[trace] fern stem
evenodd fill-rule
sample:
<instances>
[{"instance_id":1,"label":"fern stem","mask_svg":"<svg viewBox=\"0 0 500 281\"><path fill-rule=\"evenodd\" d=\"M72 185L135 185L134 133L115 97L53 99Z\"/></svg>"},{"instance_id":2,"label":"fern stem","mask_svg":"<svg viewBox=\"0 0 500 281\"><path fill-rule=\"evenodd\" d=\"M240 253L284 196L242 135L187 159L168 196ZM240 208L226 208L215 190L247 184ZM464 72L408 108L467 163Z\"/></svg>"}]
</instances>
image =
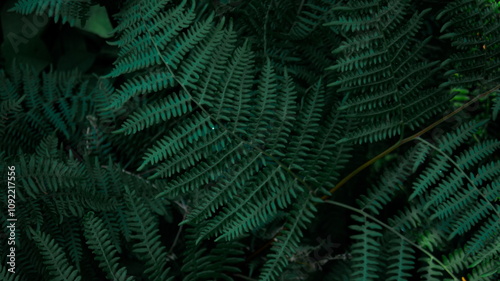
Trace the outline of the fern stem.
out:
<instances>
[{"instance_id":1,"label":"fern stem","mask_svg":"<svg viewBox=\"0 0 500 281\"><path fill-rule=\"evenodd\" d=\"M173 251L173 250L177 243L183 228L183 224L182 226L181 224L177 232L174 240L168 252L170 255ZM183 219L184 220L186 216L184 214Z\"/></svg>"},{"instance_id":2,"label":"fern stem","mask_svg":"<svg viewBox=\"0 0 500 281\"><path fill-rule=\"evenodd\" d=\"M264 47L263 46L264 52L264 56L266 57L268 56L267 51L267 29L269 13L271 8L272 3L273 5L273 0L270 0L269 3L268 8L266 12L263 29L264 29L263 35Z\"/></svg>"},{"instance_id":3,"label":"fern stem","mask_svg":"<svg viewBox=\"0 0 500 281\"><path fill-rule=\"evenodd\" d=\"M321 200L325 200L327 199L337 190L353 177L366 168L371 165L375 162L391 152L396 149L402 144L404 140L400 140L389 148L384 151L378 155L366 162L341 180L336 186L329 190L330 194L331 195L324 195Z\"/></svg>"},{"instance_id":4,"label":"fern stem","mask_svg":"<svg viewBox=\"0 0 500 281\"><path fill-rule=\"evenodd\" d=\"M500 89L500 85L498 85L493 88L477 96L466 103L452 112L446 115L420 131L406 138L399 141L378 155L366 162L348 175L339 182L336 186L329 190L330 195L326 195L322 197L322 200L326 200L332 196L332 194L345 184L349 180L363 170L402 145L411 141L419 137L452 117L480 99L486 97L497 90Z\"/></svg>"},{"instance_id":5,"label":"fern stem","mask_svg":"<svg viewBox=\"0 0 500 281\"><path fill-rule=\"evenodd\" d=\"M324 203L333 205L347 209L360 214L374 221L378 224L382 226L401 238L405 241L418 249L427 255L432 259L436 261L448 274L456 280L460 280L447 268L445 264L444 264L436 257L434 255L417 244L413 242L401 234L392 227L384 223L376 218L361 210L342 203L337 202L330 200L325 200Z\"/></svg>"},{"instance_id":6,"label":"fern stem","mask_svg":"<svg viewBox=\"0 0 500 281\"><path fill-rule=\"evenodd\" d=\"M119 170L123 173L127 174L136 178L147 183L148 184L150 184L153 188L158 189L158 187L153 183L152 183L148 180L144 178L139 175L132 173L124 169ZM105 165L101 165L101 168L106 169L112 171L113 171L113 168L109 166Z\"/></svg>"},{"instance_id":7,"label":"fern stem","mask_svg":"<svg viewBox=\"0 0 500 281\"><path fill-rule=\"evenodd\" d=\"M266 244L265 244L251 254L246 260L249 261L251 260L260 253L264 250L271 246L274 241L275 243L275 239L279 234L281 230L280 229L273 237L273 238L267 241Z\"/></svg>"}]
</instances>

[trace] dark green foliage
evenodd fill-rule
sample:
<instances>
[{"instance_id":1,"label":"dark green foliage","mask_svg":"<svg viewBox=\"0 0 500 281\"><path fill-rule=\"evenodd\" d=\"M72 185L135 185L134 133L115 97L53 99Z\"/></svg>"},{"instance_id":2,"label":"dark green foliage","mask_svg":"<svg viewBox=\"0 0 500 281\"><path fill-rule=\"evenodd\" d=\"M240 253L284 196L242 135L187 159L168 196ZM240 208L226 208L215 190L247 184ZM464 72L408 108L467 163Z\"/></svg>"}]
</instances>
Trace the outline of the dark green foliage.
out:
<instances>
[{"instance_id":1,"label":"dark green foliage","mask_svg":"<svg viewBox=\"0 0 500 281\"><path fill-rule=\"evenodd\" d=\"M415 239L418 245L433 252L448 251L443 241L458 241L459 248L442 261L447 268L435 267L430 260L424 259L426 266L419 269L420 275L434 276L440 271L442 276L447 276L444 270L465 276L468 267L478 271L477 265L491 261L498 264L498 242L497 235L489 236L493 233L498 233L500 225L498 220L494 221L500 214L495 200L500 194L498 187L499 173L498 160L491 161L486 158L500 148L497 140L485 140L475 144L470 140L471 136L482 125L474 122L459 127L456 132L449 133L438 140L436 146L421 139L422 144L431 148L434 152L424 161L417 164L419 154L428 152L417 149L412 151L384 176L381 182L370 189L368 197L363 197L359 202L360 209L381 217L381 211L396 198L392 195L400 188L411 188L408 205L395 216L387 218L390 227L411 239ZM394 238L392 233L383 231L381 227L367 218L356 216L355 220L359 223L352 226L354 230L362 231L364 236L356 235L352 237L363 242L353 245L352 253L358 257L352 260L359 268L352 277L355 281L360 274L366 274L360 280L376 279L381 278L385 280L404 280L410 276L403 278L415 265L414 259L420 255L405 242ZM389 249L390 258L386 264L379 249ZM421 167L416 171L411 169L415 164ZM414 174L414 180L407 182L403 178L412 178ZM459 148L464 152L458 153Z\"/></svg>"},{"instance_id":2,"label":"dark green foliage","mask_svg":"<svg viewBox=\"0 0 500 281\"><path fill-rule=\"evenodd\" d=\"M333 52L340 55L337 63L327 69L338 72L338 80L328 86L337 86L337 93L343 96L343 101L338 109L344 111L346 115L355 120L358 128L340 141L355 140L359 142L378 141L390 137L402 135L406 126L411 130L418 128L430 118L445 108L444 102L448 99L445 91L436 89L434 85L429 83L438 70L438 62L430 62L421 54L431 38L419 41L415 38L429 9L419 12L414 10L409 1L351 1L346 5L333 7L334 19L326 25L336 27L345 39Z\"/></svg>"},{"instance_id":3,"label":"dark green foliage","mask_svg":"<svg viewBox=\"0 0 500 281\"><path fill-rule=\"evenodd\" d=\"M45 14L54 19L55 22L61 21L63 23L67 22L71 25L75 25L75 23L82 20L85 21L88 16L88 13L92 0L74 0L70 1L52 0L43 1L33 0L19 0L11 10L25 15L27 14L34 13L37 15L45 15Z\"/></svg>"},{"instance_id":4,"label":"dark green foliage","mask_svg":"<svg viewBox=\"0 0 500 281\"><path fill-rule=\"evenodd\" d=\"M47 234L35 231L31 229L31 233L35 242L41 253L44 259L44 263L49 274L53 276L50 280L63 280L68 281L73 280L78 281L82 278L78 276L78 272L71 266L64 253L61 247Z\"/></svg>"},{"instance_id":5,"label":"dark green foliage","mask_svg":"<svg viewBox=\"0 0 500 281\"><path fill-rule=\"evenodd\" d=\"M39 54L25 52L9 59L1 55L0 86L0 168L3 186L8 186L7 169L15 165L16 203L16 275L8 273L6 254L1 260L0 279L5 280L401 280L499 280L500 211L499 104L498 89L428 132L429 125L499 83L499 5L491 0L457 0L444 3L407 0L347 1L333 0L204 1L184 0L128 0L114 5L110 1L10 0L5 9L23 15L46 15L53 20L39 40L50 53L53 65L79 65L71 61L61 64L68 56L56 56L68 39L83 57L94 57L81 72L41 67ZM340 180L388 147L402 139L404 144L346 183ZM105 41L87 26L97 27L109 19L114 27L112 39ZM1 237L8 237L7 214L3 211ZM91 13L100 4L108 7L108 15ZM49 34L73 30L70 39ZM7 192L1 194L2 209L7 211ZM337 186L343 185L329 201L325 197ZM1 244L2 253L8 253L10 245Z\"/></svg>"},{"instance_id":6,"label":"dark green foliage","mask_svg":"<svg viewBox=\"0 0 500 281\"><path fill-rule=\"evenodd\" d=\"M126 277L127 272L124 267L119 268L118 262L118 257L116 257L117 251L112 244L109 234L102 221L91 212L89 212L85 217L84 221L85 233L87 243L96 256L96 260L100 262L99 265L107 274L107 278L114 280L133 280L133 277Z\"/></svg>"},{"instance_id":7,"label":"dark green foliage","mask_svg":"<svg viewBox=\"0 0 500 281\"><path fill-rule=\"evenodd\" d=\"M450 77L449 81L445 85L476 86L478 82L485 87L498 83L500 76L498 67L500 50L500 32L498 18L498 6L490 1L478 1L465 0L461 1L454 1L448 4L439 14L437 18L443 22L441 29L442 34L441 38L452 40L452 44L458 51L451 55L449 59L443 62L443 65L451 64L450 70L446 72Z\"/></svg>"},{"instance_id":8,"label":"dark green foliage","mask_svg":"<svg viewBox=\"0 0 500 281\"><path fill-rule=\"evenodd\" d=\"M241 258L243 251L244 244L235 241L225 242L227 241L222 241L216 244L215 247L211 248L204 244L197 244L196 241L198 238L198 227L185 229L187 233L186 238L187 251L183 255L182 259L184 263L181 270L184 274L183 280L210 280L216 278L230 280L231 278L228 273L237 273L242 271L235 266L245 260Z\"/></svg>"}]
</instances>

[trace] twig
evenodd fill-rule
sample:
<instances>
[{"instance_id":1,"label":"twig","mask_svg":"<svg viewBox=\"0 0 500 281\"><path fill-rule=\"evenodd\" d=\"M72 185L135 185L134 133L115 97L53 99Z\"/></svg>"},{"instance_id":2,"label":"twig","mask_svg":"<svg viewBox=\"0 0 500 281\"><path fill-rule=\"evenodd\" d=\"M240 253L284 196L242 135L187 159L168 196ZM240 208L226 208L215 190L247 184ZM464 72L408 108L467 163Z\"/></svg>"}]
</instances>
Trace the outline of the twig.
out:
<instances>
[{"instance_id":1,"label":"twig","mask_svg":"<svg viewBox=\"0 0 500 281\"><path fill-rule=\"evenodd\" d=\"M500 85L497 86L489 90L482 94L477 96L465 104L433 123L427 127L418 132L413 135L399 141L375 157L371 159L359 167L344 178L339 182L336 186L329 190L330 195L326 195L321 198L324 200L330 198L332 194L345 184L349 180L360 172L388 154L398 148L402 145L411 141L422 135L444 122L471 105L478 100L485 97L499 89L500 89Z\"/></svg>"}]
</instances>

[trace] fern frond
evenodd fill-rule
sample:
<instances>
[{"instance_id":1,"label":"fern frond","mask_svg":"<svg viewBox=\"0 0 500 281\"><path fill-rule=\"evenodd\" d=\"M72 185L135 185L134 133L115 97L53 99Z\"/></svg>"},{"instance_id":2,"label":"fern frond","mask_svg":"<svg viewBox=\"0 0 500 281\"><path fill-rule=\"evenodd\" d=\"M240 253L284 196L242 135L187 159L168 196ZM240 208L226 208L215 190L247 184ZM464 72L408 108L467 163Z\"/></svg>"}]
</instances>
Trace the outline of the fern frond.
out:
<instances>
[{"instance_id":1,"label":"fern frond","mask_svg":"<svg viewBox=\"0 0 500 281\"><path fill-rule=\"evenodd\" d=\"M328 1L312 1L306 2L299 8L301 8L295 20L291 26L289 33L290 37L296 40L303 40L307 37L311 35L316 29L322 25L327 18L331 7L333 4Z\"/></svg>"},{"instance_id":2,"label":"fern frond","mask_svg":"<svg viewBox=\"0 0 500 281\"><path fill-rule=\"evenodd\" d=\"M267 129L271 121L275 114L275 108L277 97L277 86L276 75L269 59L267 59L263 67L258 86L256 95L253 98L256 99L256 105L258 109L255 113L249 116L249 125L246 129L249 140L258 144L264 144L266 140ZM238 116L241 112L237 112Z\"/></svg>"},{"instance_id":3,"label":"fern frond","mask_svg":"<svg viewBox=\"0 0 500 281\"><path fill-rule=\"evenodd\" d=\"M8 11L14 11L26 15L32 13L39 15L43 15L48 14L49 17L53 17L55 22L61 20L62 24L67 22L73 26L80 21L84 21L88 18L88 14L91 4L91 0L74 0L70 1L60 0L48 0L43 2L34 0L20 0L15 3L15 6Z\"/></svg>"},{"instance_id":4,"label":"fern frond","mask_svg":"<svg viewBox=\"0 0 500 281\"><path fill-rule=\"evenodd\" d=\"M166 159L166 161L157 166L156 173L150 177L152 178L161 177L171 177L175 174L192 167L202 159L206 159L212 154L218 152L227 147L227 143L231 142L227 133L224 132L219 134L212 134L201 136L200 141L196 142L188 147L187 147L182 151ZM167 192L174 195L179 192L179 185L174 185ZM182 189L182 192L186 192L191 189Z\"/></svg>"},{"instance_id":5,"label":"fern frond","mask_svg":"<svg viewBox=\"0 0 500 281\"><path fill-rule=\"evenodd\" d=\"M358 241L353 244L352 254L353 272L350 279L357 280L375 280L379 277L380 271L379 265L380 247L379 249L380 244L376 239L382 235L380 232L381 226L372 222L368 222L366 217L364 217L353 215L352 218L362 225L353 225L349 227L361 233L350 237Z\"/></svg>"},{"instance_id":6,"label":"fern frond","mask_svg":"<svg viewBox=\"0 0 500 281\"><path fill-rule=\"evenodd\" d=\"M117 251L114 247L110 240L111 240L107 230L104 225L102 220L95 216L93 212L89 212L85 217L83 223L84 223L85 235L89 247L96 256L95 259L99 261L99 265L104 272L106 272L108 279L113 280L121 281L125 280L129 281L134 279L131 277L127 277L127 271L125 267L121 267L118 263Z\"/></svg>"},{"instance_id":7,"label":"fern frond","mask_svg":"<svg viewBox=\"0 0 500 281\"><path fill-rule=\"evenodd\" d=\"M79 272L81 272L80 264L82 260L83 256L83 249L80 237L81 228L80 225L80 220L75 218L76 217L72 217L65 220L61 225L61 232L65 240L64 247L68 256Z\"/></svg>"},{"instance_id":8,"label":"fern frond","mask_svg":"<svg viewBox=\"0 0 500 281\"><path fill-rule=\"evenodd\" d=\"M161 71L152 71L143 75L138 75L125 83L116 93L113 97L113 102L107 107L110 109L117 109L121 107L126 102L133 97L139 94L146 94L155 91L159 91L174 85L174 81L172 76L169 72Z\"/></svg>"},{"instance_id":9,"label":"fern frond","mask_svg":"<svg viewBox=\"0 0 500 281\"><path fill-rule=\"evenodd\" d=\"M146 10L142 4L136 7L143 16L136 18L138 22L122 22L117 30L121 32L123 42L122 51L120 59L115 64L115 69L107 76L114 77L126 73L130 73L142 69L163 64L162 59L165 59L168 65L175 70L179 67L179 64L184 56L207 36L212 32L212 17L207 18L203 23L197 22L193 24L194 16L193 12L194 8L194 4L183 14L176 14L181 18L164 20L167 15L154 16L150 11ZM143 34L137 34L131 39L127 39L131 33L126 30L134 30L139 25L145 25L138 30ZM145 45L142 50L135 51L127 49L126 45L137 48L137 39ZM180 30L189 27L186 31L181 34ZM155 25L150 32L150 28L149 23ZM155 3L160 6L166 3ZM158 31L160 31L159 35L154 34ZM182 4L178 8L184 8ZM125 14L131 11L124 11ZM158 55L158 51L163 52Z\"/></svg>"},{"instance_id":10,"label":"fern frond","mask_svg":"<svg viewBox=\"0 0 500 281\"><path fill-rule=\"evenodd\" d=\"M210 216L221 206L227 201L231 200L235 196L237 195L237 191L243 188L246 184L254 175L255 171L259 171L259 166L266 161L261 153L249 153L244 149L242 154L237 154L238 160L245 159L247 160L243 163L238 163L238 165L234 165L230 171L223 171L215 186L209 189L206 195L187 217L187 221L188 221L200 218L206 218Z\"/></svg>"},{"instance_id":11,"label":"fern frond","mask_svg":"<svg viewBox=\"0 0 500 281\"><path fill-rule=\"evenodd\" d=\"M500 148L497 140L485 140L471 145L468 141L484 122L472 122L464 124L455 130L438 138L435 145L419 138L420 143L403 158L399 160L399 168L389 169L381 178L381 182L377 184L358 200L358 204L379 216L386 206L401 196L408 197L410 205L389 219L389 226L400 232L423 249L431 251L449 251L443 244L447 241L455 241L458 236L463 237L466 246L448 254L441 265L434 257L418 259L426 264L415 263L418 272L423 272L421 278L428 280L443 280L444 273L457 276L464 276L467 268L483 263L487 264L497 258L498 250L493 245L499 226L497 222L499 211L494 202L500 195L498 182L497 161L487 161ZM367 258L361 262L365 270L372 264L377 264L377 259L371 260ZM382 248L390 246L385 239L386 234L380 233L383 238L376 240ZM404 255L392 254L387 257L396 260L401 259ZM405 246L398 245L392 251L404 251ZM412 191L404 194L405 186L413 186ZM374 273L370 278L377 278ZM370 253L367 249L362 253ZM393 273L402 273L400 270Z\"/></svg>"},{"instance_id":12,"label":"fern frond","mask_svg":"<svg viewBox=\"0 0 500 281\"><path fill-rule=\"evenodd\" d=\"M465 254L462 249L457 249L448 255L443 257L443 263L454 272L460 272L465 269L467 261L465 257Z\"/></svg>"},{"instance_id":13,"label":"fern frond","mask_svg":"<svg viewBox=\"0 0 500 281\"><path fill-rule=\"evenodd\" d=\"M7 116L11 121L3 127L0 123L0 131L4 131L6 138L5 143L11 143L7 148L14 151L22 147L36 147L40 140L56 131L56 135L62 134L67 141L74 142L81 139L82 134L79 127L88 121L84 118L95 110L94 96L89 86L91 80L81 81L82 76L78 71L60 72L55 71L41 74L41 78L32 67L24 66L14 66L12 71L18 76L3 81L18 92L16 100L25 97L20 105L24 110L12 116ZM0 100L9 100L12 94L0 90Z\"/></svg>"},{"instance_id":14,"label":"fern frond","mask_svg":"<svg viewBox=\"0 0 500 281\"><path fill-rule=\"evenodd\" d=\"M417 152L414 150L408 152L407 157L403 158L399 163L390 169L387 169L380 177L380 181L375 184L373 188L369 188L366 195L360 195L356 201L362 210L370 211L370 213L379 214L384 208L397 194L400 190L405 178L409 176L411 172L410 168L412 164L411 158Z\"/></svg>"},{"instance_id":15,"label":"fern frond","mask_svg":"<svg viewBox=\"0 0 500 281\"><path fill-rule=\"evenodd\" d=\"M446 96L436 93L442 90L427 87L426 82L432 74L438 70L438 62L422 61L419 55L429 38L412 48L409 47L421 26L423 17L427 10L406 17L407 12L410 8L409 1L376 1L372 3L353 3L339 4L332 9L337 19L325 25L337 27L344 33L345 41L333 52L341 55L336 64L328 69L338 71L339 79L328 86L337 86L337 92L344 95L343 104L339 108L360 127L338 142L354 141L359 143L379 141L402 134L405 125L413 129L444 109ZM420 97L422 91L427 92L425 100L429 106L413 102Z\"/></svg>"},{"instance_id":16,"label":"fern frond","mask_svg":"<svg viewBox=\"0 0 500 281\"><path fill-rule=\"evenodd\" d=\"M449 81L443 84L443 86L456 87L465 87L480 83L487 87L491 84L497 83L500 78L499 71L498 49L500 45L500 34L499 30L500 22L498 19L497 3L484 0L480 1L462 0L457 0L449 3L436 18L444 23L441 29L443 39L452 39L452 45L456 47L458 51L451 56L443 65L451 65L452 70L448 72L449 76Z\"/></svg>"},{"instance_id":17,"label":"fern frond","mask_svg":"<svg viewBox=\"0 0 500 281\"><path fill-rule=\"evenodd\" d=\"M62 248L52 239L50 235L39 231L36 231L30 228L30 232L42 255L44 259L44 263L51 275L54 275L53 280L62 281L77 281L81 280L81 276L79 276L78 272L69 262L64 253Z\"/></svg>"},{"instance_id":18,"label":"fern frond","mask_svg":"<svg viewBox=\"0 0 500 281\"><path fill-rule=\"evenodd\" d=\"M198 244L193 241L197 240L198 227L193 228L188 228L186 238L189 246L183 257L184 264L180 270L185 273L183 280L208 280L214 278L221 278L227 280L233 280L230 275L232 273L237 273L242 271L237 267L238 263L243 261L242 257L244 244L234 241L225 242L223 241L216 243L215 248L209 249L203 245ZM203 227L203 223L199 226Z\"/></svg>"},{"instance_id":19,"label":"fern frond","mask_svg":"<svg viewBox=\"0 0 500 281\"><path fill-rule=\"evenodd\" d=\"M151 148L144 158L144 162L139 168L139 170L143 169L146 165L158 163L160 161L175 154L180 150L186 147L189 143L193 143L205 135L210 133L215 128L209 117L205 117L201 114L196 114L192 117L184 120L180 126L181 130L176 130L159 141L158 144Z\"/></svg>"},{"instance_id":20,"label":"fern frond","mask_svg":"<svg viewBox=\"0 0 500 281\"><path fill-rule=\"evenodd\" d=\"M446 158L456 169L451 175L452 179L441 170L438 172L445 176L439 187L441 190L435 189L429 197L425 209L434 204L432 210L429 210L431 215L431 219L439 218L443 220L452 216L456 219L450 223L454 226L450 237L466 232L490 212L498 215L499 213L492 202L500 192L495 185L494 180L491 185L487 184L483 187L480 185L474 184L473 180L466 175L464 171L473 169L472 165L483 159L494 151L498 146L498 142L494 141L486 141L485 143L476 145L469 150L457 157L455 161L446 156L439 155L442 158ZM463 177L468 181L467 188L459 189ZM478 200L483 204L476 205L467 210L465 206L470 205ZM478 154L473 156L469 151L474 151ZM433 174L437 174L434 170L429 172ZM430 174L424 177L432 177ZM438 151L442 154L444 152Z\"/></svg>"},{"instance_id":21,"label":"fern frond","mask_svg":"<svg viewBox=\"0 0 500 281\"><path fill-rule=\"evenodd\" d=\"M287 156L284 161L292 168L303 170L304 163L309 159L306 158L313 145L315 136L319 133L320 125L320 119L322 115L322 108L320 105L324 103L324 96L325 92L323 86L321 78L317 83L315 83L310 92L306 94L303 100L292 132L296 133L291 135L293 136L290 140L287 149Z\"/></svg>"},{"instance_id":22,"label":"fern frond","mask_svg":"<svg viewBox=\"0 0 500 281\"><path fill-rule=\"evenodd\" d=\"M289 214L284 225L284 229L278 237L276 237L277 241L272 246L269 254L267 255L268 259L258 280L274 280L283 270L289 264L289 259L297 250L299 241L302 236L302 231L314 216L314 212L318 211L315 209L312 197L315 195L309 194L303 194L303 196L297 203L292 206L292 210Z\"/></svg>"},{"instance_id":23,"label":"fern frond","mask_svg":"<svg viewBox=\"0 0 500 281\"><path fill-rule=\"evenodd\" d=\"M145 129L162 121L166 121L173 117L177 117L193 110L190 102L190 98L185 94L178 95L174 93L166 98L152 104L139 109L135 112L122 124L122 128L113 132L116 133L135 134L137 132Z\"/></svg>"},{"instance_id":24,"label":"fern frond","mask_svg":"<svg viewBox=\"0 0 500 281\"><path fill-rule=\"evenodd\" d=\"M7 270L9 269L3 266L5 265L0 265L0 279L6 281L20 281L24 279L20 279L20 275L15 273L15 269L13 273Z\"/></svg>"},{"instance_id":25,"label":"fern frond","mask_svg":"<svg viewBox=\"0 0 500 281\"><path fill-rule=\"evenodd\" d=\"M390 256L388 260L389 266L388 264L387 273L389 277L387 280L408 280L408 278L412 276L408 271L413 270L415 266L415 262L413 261L415 252L408 243L398 237L394 239L390 242L393 246L387 250Z\"/></svg>"},{"instance_id":26,"label":"fern frond","mask_svg":"<svg viewBox=\"0 0 500 281\"><path fill-rule=\"evenodd\" d=\"M230 122L227 127L232 133L244 133L247 126L252 124L248 121L252 117L251 113L251 109L248 103L252 96L252 90L254 75L253 76L254 59L254 55L250 48L249 44L247 41L240 47L236 48L231 59L225 67L225 71L214 77L220 79L219 83L211 82L213 89L217 94L213 95L207 95L204 101L211 105L210 112L215 119L221 119ZM226 108L233 108L233 110L229 110ZM252 116L255 118L260 116ZM258 111L260 108L256 108Z\"/></svg>"},{"instance_id":27,"label":"fern frond","mask_svg":"<svg viewBox=\"0 0 500 281\"><path fill-rule=\"evenodd\" d=\"M277 213L277 207L283 209L287 207L297 195L299 191L294 181L289 180L281 167L268 167L258 174L255 180L248 183L251 187L244 193L240 196L236 197L228 203L225 209L218 215L214 217L203 227L199 229L199 235L197 242L201 241L203 238L208 237L212 234L221 234L216 240L232 240L250 230L255 228Z\"/></svg>"},{"instance_id":28,"label":"fern frond","mask_svg":"<svg viewBox=\"0 0 500 281\"><path fill-rule=\"evenodd\" d=\"M188 192L200 186L203 186L215 180L219 179L219 175L223 174L228 169L227 165L231 164L242 157L243 143L239 143L224 147L228 150L227 151L219 152L218 155L207 158L207 162L201 162L187 172L178 177L173 180L168 191L164 192L167 193L175 194L181 192ZM201 177L201 175L209 175L209 177Z\"/></svg>"},{"instance_id":29,"label":"fern frond","mask_svg":"<svg viewBox=\"0 0 500 281\"><path fill-rule=\"evenodd\" d=\"M494 248L494 244L495 238L500 231L500 222L496 218L492 216L482 225L480 227L471 239L467 243L465 247L465 251L467 256L480 256L481 249Z\"/></svg>"},{"instance_id":30,"label":"fern frond","mask_svg":"<svg viewBox=\"0 0 500 281\"><path fill-rule=\"evenodd\" d=\"M197 83L199 86L191 93L194 99L198 101L199 104L206 104L210 106L215 106L209 101L214 101L216 95L220 95L225 96L226 90L230 84L225 83L233 83L240 80L226 75L226 71L232 75L236 75L241 79L246 79L240 76L240 67L251 69L250 68L252 64L251 58L251 54L248 48L240 47L238 51L235 51L236 33L230 24L229 26L222 35L221 42L213 52L210 59L210 63L204 64L205 70L203 74L199 76ZM227 67L228 60L232 60L232 63L229 69ZM223 90L219 92L219 89L225 89ZM233 71L228 70L233 68ZM245 85L242 81L239 82ZM223 87L222 85L228 85Z\"/></svg>"},{"instance_id":31,"label":"fern frond","mask_svg":"<svg viewBox=\"0 0 500 281\"><path fill-rule=\"evenodd\" d=\"M127 222L132 232L131 237L135 242L132 249L133 253L140 259L145 262L146 268L144 272L151 280L171 280L173 277L169 275L170 268L167 267L166 248L161 245L160 237L158 231L158 225L155 219L140 198L137 198L134 191L130 191L129 187L125 185L125 198L128 210L127 211Z\"/></svg>"},{"instance_id":32,"label":"fern frond","mask_svg":"<svg viewBox=\"0 0 500 281\"><path fill-rule=\"evenodd\" d=\"M469 169L477 164L483 160L488 156L494 154L496 150L500 148L500 140L485 140L484 142L475 145L471 147L465 151L461 153L454 160L460 169Z\"/></svg>"},{"instance_id":33,"label":"fern frond","mask_svg":"<svg viewBox=\"0 0 500 281\"><path fill-rule=\"evenodd\" d=\"M420 261L424 263L422 267L418 269L418 272L423 272L420 274L420 278L424 280L433 281L438 281L442 280L443 272L442 273L442 268L436 263L434 259L430 258L421 258Z\"/></svg>"},{"instance_id":34,"label":"fern frond","mask_svg":"<svg viewBox=\"0 0 500 281\"><path fill-rule=\"evenodd\" d=\"M182 64L180 65L179 82L180 84L190 88L196 88L196 85L202 73L206 68L210 68L210 65L214 57L221 54L216 50L223 44L223 39L228 39L227 37L232 31L232 27L224 28L224 20L221 20L217 25L213 27L206 39L205 39L192 50L187 58L183 60Z\"/></svg>"},{"instance_id":35,"label":"fern frond","mask_svg":"<svg viewBox=\"0 0 500 281\"><path fill-rule=\"evenodd\" d=\"M84 172L81 167L73 168L68 167L67 164L57 159L49 159L33 156L21 156L19 159L18 166L22 176L18 179L24 186L24 190L18 190L19 198L24 199L28 196L37 199L40 193L56 192L69 187L73 187L84 182L85 180Z\"/></svg>"},{"instance_id":36,"label":"fern frond","mask_svg":"<svg viewBox=\"0 0 500 281\"><path fill-rule=\"evenodd\" d=\"M486 261L478 265L473 269L472 274L468 275L468 280L484 280L493 281L498 280L499 274L500 273L498 269L500 265L500 264L497 257L496 261L495 259Z\"/></svg>"},{"instance_id":37,"label":"fern frond","mask_svg":"<svg viewBox=\"0 0 500 281\"><path fill-rule=\"evenodd\" d=\"M21 111L21 104L25 97L26 96L24 96L17 100L12 99L2 100L0 103L0 136L3 137L5 133L5 127L6 129L5 121L9 119L9 115L14 114Z\"/></svg>"},{"instance_id":38,"label":"fern frond","mask_svg":"<svg viewBox=\"0 0 500 281\"><path fill-rule=\"evenodd\" d=\"M62 154L61 156L60 151L58 148L58 140L55 134L52 134L43 139L37 147L35 152L38 156L42 157L51 158L58 158L58 159L62 158Z\"/></svg>"}]
</instances>

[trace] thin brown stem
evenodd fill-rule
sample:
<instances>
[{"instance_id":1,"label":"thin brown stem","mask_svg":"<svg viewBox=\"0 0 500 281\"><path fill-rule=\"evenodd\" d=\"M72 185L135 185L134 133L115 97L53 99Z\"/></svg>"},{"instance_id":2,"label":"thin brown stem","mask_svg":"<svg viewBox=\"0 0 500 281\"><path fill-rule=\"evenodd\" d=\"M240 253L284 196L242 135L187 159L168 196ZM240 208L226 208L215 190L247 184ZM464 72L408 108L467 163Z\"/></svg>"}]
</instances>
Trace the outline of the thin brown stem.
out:
<instances>
[{"instance_id":1,"label":"thin brown stem","mask_svg":"<svg viewBox=\"0 0 500 281\"><path fill-rule=\"evenodd\" d=\"M485 97L499 89L500 89L500 85L497 86L477 96L465 104L438 120L433 123L427 127L416 133L406 138L399 141L378 155L368 161L359 167L344 178L339 182L336 186L329 190L330 195L326 195L321 198L326 201L332 194L345 184L349 180L360 172L388 154L398 148L402 145L411 141L424 134L452 117L480 99Z\"/></svg>"}]
</instances>

